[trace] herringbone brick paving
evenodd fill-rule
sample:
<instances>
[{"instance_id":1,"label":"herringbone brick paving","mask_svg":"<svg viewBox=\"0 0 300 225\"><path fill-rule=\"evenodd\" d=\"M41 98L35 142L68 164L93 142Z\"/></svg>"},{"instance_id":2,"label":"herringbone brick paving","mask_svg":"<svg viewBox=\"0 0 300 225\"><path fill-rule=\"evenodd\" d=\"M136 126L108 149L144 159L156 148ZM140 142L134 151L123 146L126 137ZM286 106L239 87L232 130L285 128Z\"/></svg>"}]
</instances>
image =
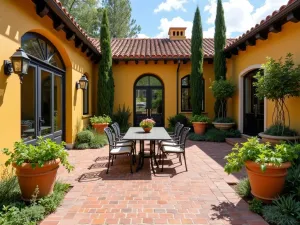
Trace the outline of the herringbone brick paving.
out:
<instances>
[{"instance_id":1,"label":"herringbone brick paving","mask_svg":"<svg viewBox=\"0 0 300 225\"><path fill-rule=\"evenodd\" d=\"M146 159L143 170L129 174L129 156L118 156L107 175L106 170L108 159L108 147L96 150L71 150L69 159L76 168L72 173L68 174L64 169L60 168L59 173L59 179L68 182L74 186L67 194L61 207L54 213L48 216L41 224L46 225L105 224L192 224L215 225L263 225L268 224L259 216L249 211L247 203L238 196L228 184L237 182L246 173L242 173L228 176L224 171L224 156L232 149L227 143L213 143L188 141L187 156L188 172L185 171L184 165L180 165L178 158L175 154L168 156L165 160L164 171L160 173L160 169L156 169L157 174L153 175L150 169L149 159Z\"/></svg>"}]
</instances>

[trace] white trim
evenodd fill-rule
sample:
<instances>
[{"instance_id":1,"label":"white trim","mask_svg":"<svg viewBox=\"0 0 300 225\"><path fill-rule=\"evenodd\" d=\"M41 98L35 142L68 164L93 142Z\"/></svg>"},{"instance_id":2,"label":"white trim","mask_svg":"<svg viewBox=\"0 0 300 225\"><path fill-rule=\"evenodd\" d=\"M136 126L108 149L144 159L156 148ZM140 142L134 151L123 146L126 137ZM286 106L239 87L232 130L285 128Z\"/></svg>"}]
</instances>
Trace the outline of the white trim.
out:
<instances>
[{"instance_id":1,"label":"white trim","mask_svg":"<svg viewBox=\"0 0 300 225\"><path fill-rule=\"evenodd\" d=\"M244 124L244 76L248 74L250 71L261 68L261 64L256 64L252 65L243 70L239 75L239 109L238 124L238 128L243 134ZM268 100L264 99L264 130L266 129L267 121L267 101Z\"/></svg>"}]
</instances>

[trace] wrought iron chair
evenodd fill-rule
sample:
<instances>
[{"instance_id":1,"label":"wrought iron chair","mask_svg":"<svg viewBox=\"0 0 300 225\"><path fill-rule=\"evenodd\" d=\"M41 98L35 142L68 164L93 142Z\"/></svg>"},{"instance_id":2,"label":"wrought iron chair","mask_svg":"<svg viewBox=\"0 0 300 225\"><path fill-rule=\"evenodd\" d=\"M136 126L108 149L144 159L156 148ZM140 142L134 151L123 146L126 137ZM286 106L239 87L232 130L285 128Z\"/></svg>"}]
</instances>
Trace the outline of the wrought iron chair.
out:
<instances>
[{"instance_id":1,"label":"wrought iron chair","mask_svg":"<svg viewBox=\"0 0 300 225\"><path fill-rule=\"evenodd\" d=\"M169 153L173 153L180 154L179 160L182 165L181 157L181 154L183 154L184 159L185 163L186 171L188 171L186 162L185 151L185 145L187 136L190 130L190 128L188 127L184 127L181 132L179 142L173 145L161 145L160 150L160 162L162 159L162 167L161 171L163 171L164 157ZM162 156L163 153L163 158Z\"/></svg>"},{"instance_id":2,"label":"wrought iron chair","mask_svg":"<svg viewBox=\"0 0 300 225\"><path fill-rule=\"evenodd\" d=\"M134 149L132 144L131 143L128 145L117 146L117 141L116 143L115 137L113 133L111 128L108 127L104 129L104 131L107 137L109 145L109 159L107 171L106 173L108 173L110 165L110 161L112 158L112 162L111 166L113 166L114 156L118 155L122 155L125 154L130 156L130 167L131 173L133 173L132 169L133 159L133 153Z\"/></svg>"},{"instance_id":3,"label":"wrought iron chair","mask_svg":"<svg viewBox=\"0 0 300 225\"><path fill-rule=\"evenodd\" d=\"M174 131L175 132L168 132L168 133L171 137L174 136L177 128L177 127L182 123L178 122L175 124Z\"/></svg>"},{"instance_id":4,"label":"wrought iron chair","mask_svg":"<svg viewBox=\"0 0 300 225\"><path fill-rule=\"evenodd\" d=\"M174 135L172 137L171 135L172 139L173 140L169 140L161 141L159 143L158 148L159 150L162 145L170 145L172 146L179 143L180 135L182 131L182 130L184 127L184 125L179 123L176 127L174 131Z\"/></svg>"}]
</instances>

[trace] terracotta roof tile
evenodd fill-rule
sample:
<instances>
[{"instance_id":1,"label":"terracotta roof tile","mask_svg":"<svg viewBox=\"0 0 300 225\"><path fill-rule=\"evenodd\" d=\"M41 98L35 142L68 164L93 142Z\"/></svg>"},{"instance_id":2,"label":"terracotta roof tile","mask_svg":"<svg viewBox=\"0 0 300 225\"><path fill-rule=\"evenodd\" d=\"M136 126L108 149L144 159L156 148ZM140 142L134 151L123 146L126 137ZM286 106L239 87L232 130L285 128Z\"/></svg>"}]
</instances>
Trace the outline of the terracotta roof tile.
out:
<instances>
[{"instance_id":1,"label":"terracotta roof tile","mask_svg":"<svg viewBox=\"0 0 300 225\"><path fill-rule=\"evenodd\" d=\"M143 39L133 38L125 38L123 39L113 39L111 42L112 54L114 59L141 59L145 58L149 59L162 58L168 59L173 58L190 58L191 54L190 50L191 46L191 39L179 40L171 40L167 38L147 38ZM204 38L203 42L204 52L204 57L208 58L212 58L214 54L214 40L211 38ZM100 44L98 39L92 39L92 43L100 50ZM227 45L235 40L234 39L227 39Z\"/></svg>"},{"instance_id":2,"label":"terracotta roof tile","mask_svg":"<svg viewBox=\"0 0 300 225\"><path fill-rule=\"evenodd\" d=\"M268 15L265 19L262 20L257 24L253 27L248 30L243 34L239 36L239 37L235 39L235 41L228 43L226 47L225 46L225 50L233 46L237 43L243 38L251 32L256 32L254 31L260 28L260 27L266 23L272 18L276 15L281 12L289 6L294 3L300 0L289 0L286 5L282 5L279 9L280 10L275 10L272 14Z\"/></svg>"}]
</instances>

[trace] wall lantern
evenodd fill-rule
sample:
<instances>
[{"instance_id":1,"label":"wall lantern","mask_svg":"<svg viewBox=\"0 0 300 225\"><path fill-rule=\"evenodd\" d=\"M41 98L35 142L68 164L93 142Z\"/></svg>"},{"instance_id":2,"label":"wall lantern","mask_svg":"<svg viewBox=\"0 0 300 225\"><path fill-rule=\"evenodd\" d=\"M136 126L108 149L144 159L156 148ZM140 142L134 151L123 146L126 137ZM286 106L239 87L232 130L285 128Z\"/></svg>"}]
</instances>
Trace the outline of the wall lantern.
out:
<instances>
[{"instance_id":1,"label":"wall lantern","mask_svg":"<svg viewBox=\"0 0 300 225\"><path fill-rule=\"evenodd\" d=\"M78 82L76 82L76 89L79 89L86 90L88 86L88 80L86 76L87 75L82 75L82 76Z\"/></svg>"},{"instance_id":2,"label":"wall lantern","mask_svg":"<svg viewBox=\"0 0 300 225\"><path fill-rule=\"evenodd\" d=\"M23 76L27 74L29 66L30 59L29 58L22 48L20 48L16 50L16 52L10 57L11 61L7 60L4 60L4 70L5 74L9 76L13 72L19 75L21 83L22 83L23 77Z\"/></svg>"}]
</instances>

